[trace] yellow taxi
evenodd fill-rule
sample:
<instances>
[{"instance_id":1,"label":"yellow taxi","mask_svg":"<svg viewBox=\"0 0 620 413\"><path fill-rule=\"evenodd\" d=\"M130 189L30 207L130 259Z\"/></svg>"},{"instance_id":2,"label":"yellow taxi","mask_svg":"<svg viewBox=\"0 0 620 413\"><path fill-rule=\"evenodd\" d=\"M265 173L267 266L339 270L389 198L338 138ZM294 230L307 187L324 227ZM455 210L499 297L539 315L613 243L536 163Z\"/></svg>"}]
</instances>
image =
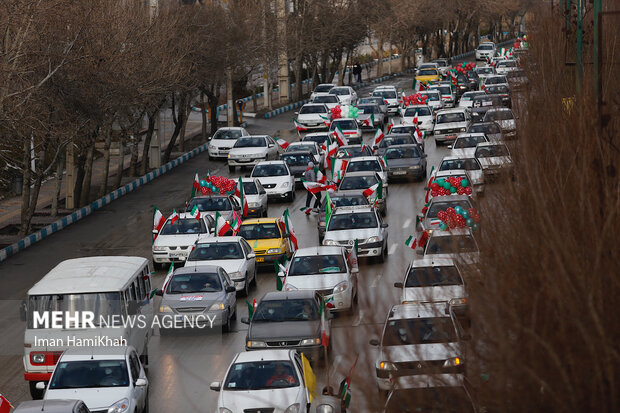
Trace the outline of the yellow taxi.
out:
<instances>
[{"instance_id":1,"label":"yellow taxi","mask_svg":"<svg viewBox=\"0 0 620 413\"><path fill-rule=\"evenodd\" d=\"M416 76L415 79L420 82L423 83L439 82L441 79L439 70L435 68L428 67L420 69L416 72Z\"/></svg>"},{"instance_id":2,"label":"yellow taxi","mask_svg":"<svg viewBox=\"0 0 620 413\"><path fill-rule=\"evenodd\" d=\"M279 218L259 218L257 219L250 219L244 220L239 230L238 235L244 238L253 249L256 256L256 264L270 264L277 260L282 263L291 256L291 249L289 240L289 236L286 232L283 224Z\"/></svg>"}]
</instances>

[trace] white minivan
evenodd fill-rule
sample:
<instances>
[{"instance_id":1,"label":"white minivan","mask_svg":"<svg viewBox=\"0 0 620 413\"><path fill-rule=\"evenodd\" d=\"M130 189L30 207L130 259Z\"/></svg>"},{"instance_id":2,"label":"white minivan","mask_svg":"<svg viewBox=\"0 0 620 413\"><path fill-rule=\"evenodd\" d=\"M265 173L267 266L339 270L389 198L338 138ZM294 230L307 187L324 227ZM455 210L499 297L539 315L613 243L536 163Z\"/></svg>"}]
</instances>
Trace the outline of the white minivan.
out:
<instances>
[{"instance_id":1,"label":"white minivan","mask_svg":"<svg viewBox=\"0 0 620 413\"><path fill-rule=\"evenodd\" d=\"M24 338L24 354L25 380L29 382L32 398L39 399L44 393L36 387L37 382L48 382L60 356L68 347L119 345L129 345L136 349L143 364L148 364L148 342L152 334L153 314L153 304L149 298L151 289L149 261L141 257L117 256L100 256L65 260L56 266L29 290L21 308L22 320L27 322ZM132 326L120 320L138 320Z\"/></svg>"}]
</instances>

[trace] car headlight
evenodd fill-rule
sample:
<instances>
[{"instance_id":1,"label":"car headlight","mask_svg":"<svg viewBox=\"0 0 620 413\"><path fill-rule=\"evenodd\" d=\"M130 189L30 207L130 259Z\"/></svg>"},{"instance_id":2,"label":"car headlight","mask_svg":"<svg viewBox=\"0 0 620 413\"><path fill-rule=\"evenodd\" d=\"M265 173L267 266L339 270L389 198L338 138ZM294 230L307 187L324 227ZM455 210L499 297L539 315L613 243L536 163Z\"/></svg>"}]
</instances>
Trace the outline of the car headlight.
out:
<instances>
[{"instance_id":1,"label":"car headlight","mask_svg":"<svg viewBox=\"0 0 620 413\"><path fill-rule=\"evenodd\" d=\"M229 158L231 158L231 154L229 152L228 157Z\"/></svg>"},{"instance_id":2,"label":"car headlight","mask_svg":"<svg viewBox=\"0 0 620 413\"><path fill-rule=\"evenodd\" d=\"M285 182L281 184L282 188L288 188L289 186L289 182Z\"/></svg>"},{"instance_id":3,"label":"car headlight","mask_svg":"<svg viewBox=\"0 0 620 413\"><path fill-rule=\"evenodd\" d=\"M291 405L283 412L286 413L298 413L300 410L300 404L298 403L296 403Z\"/></svg>"},{"instance_id":4,"label":"car headlight","mask_svg":"<svg viewBox=\"0 0 620 413\"><path fill-rule=\"evenodd\" d=\"M408 168L411 169L416 170L421 168L421 166L419 165L415 165Z\"/></svg>"},{"instance_id":5,"label":"car headlight","mask_svg":"<svg viewBox=\"0 0 620 413\"><path fill-rule=\"evenodd\" d=\"M333 290L334 293L338 293L343 292L348 288L348 284L347 281L343 281L335 286Z\"/></svg>"},{"instance_id":6,"label":"car headlight","mask_svg":"<svg viewBox=\"0 0 620 413\"><path fill-rule=\"evenodd\" d=\"M334 240L326 239L323 240L323 245L328 246L338 245L338 242Z\"/></svg>"},{"instance_id":7,"label":"car headlight","mask_svg":"<svg viewBox=\"0 0 620 413\"><path fill-rule=\"evenodd\" d=\"M209 309L209 311L224 310L225 306L223 303L213 303Z\"/></svg>"},{"instance_id":8,"label":"car headlight","mask_svg":"<svg viewBox=\"0 0 620 413\"><path fill-rule=\"evenodd\" d=\"M230 272L232 273L228 273L229 277L234 281L243 281L244 277L241 273L242 272Z\"/></svg>"},{"instance_id":9,"label":"car headlight","mask_svg":"<svg viewBox=\"0 0 620 413\"><path fill-rule=\"evenodd\" d=\"M222 407L219 408L219 413L233 413L232 411L226 408Z\"/></svg>"},{"instance_id":10,"label":"car headlight","mask_svg":"<svg viewBox=\"0 0 620 413\"><path fill-rule=\"evenodd\" d=\"M260 206L260 204L258 203L248 203L248 207L253 208L261 207Z\"/></svg>"},{"instance_id":11,"label":"car headlight","mask_svg":"<svg viewBox=\"0 0 620 413\"><path fill-rule=\"evenodd\" d=\"M332 406L327 404L322 404L318 406L316 410L317 413L334 413L334 410Z\"/></svg>"},{"instance_id":12,"label":"car headlight","mask_svg":"<svg viewBox=\"0 0 620 413\"><path fill-rule=\"evenodd\" d=\"M126 398L123 399L118 401L108 408L107 412L110 413L121 413L127 411L129 408L129 400Z\"/></svg>"},{"instance_id":13,"label":"car headlight","mask_svg":"<svg viewBox=\"0 0 620 413\"><path fill-rule=\"evenodd\" d=\"M463 360L461 358L457 357L452 357L454 358L447 359L445 363L444 362L444 367L455 367L463 364Z\"/></svg>"},{"instance_id":14,"label":"car headlight","mask_svg":"<svg viewBox=\"0 0 620 413\"><path fill-rule=\"evenodd\" d=\"M449 300L449 305L453 306L464 305L467 303L467 299L465 298L454 298Z\"/></svg>"},{"instance_id":15,"label":"car headlight","mask_svg":"<svg viewBox=\"0 0 620 413\"><path fill-rule=\"evenodd\" d=\"M301 340L300 345L304 346L307 345L316 345L321 343L321 339L319 338L308 338L310 339L305 339Z\"/></svg>"},{"instance_id":16,"label":"car headlight","mask_svg":"<svg viewBox=\"0 0 620 413\"><path fill-rule=\"evenodd\" d=\"M153 246L153 251L165 251L166 249L166 247L164 246Z\"/></svg>"},{"instance_id":17,"label":"car headlight","mask_svg":"<svg viewBox=\"0 0 620 413\"><path fill-rule=\"evenodd\" d=\"M466 128L460 128L461 133L462 132L466 132Z\"/></svg>"},{"instance_id":18,"label":"car headlight","mask_svg":"<svg viewBox=\"0 0 620 413\"><path fill-rule=\"evenodd\" d=\"M378 236L375 236L368 238L367 242L370 243L377 242L381 241L380 240Z\"/></svg>"},{"instance_id":19,"label":"car headlight","mask_svg":"<svg viewBox=\"0 0 620 413\"><path fill-rule=\"evenodd\" d=\"M393 370L391 371L397 370L395 364L387 361L381 361L379 364L379 369L384 370Z\"/></svg>"},{"instance_id":20,"label":"car headlight","mask_svg":"<svg viewBox=\"0 0 620 413\"><path fill-rule=\"evenodd\" d=\"M31 360L32 364L41 364L45 362L45 354L39 353L32 353L31 356Z\"/></svg>"},{"instance_id":21,"label":"car headlight","mask_svg":"<svg viewBox=\"0 0 620 413\"><path fill-rule=\"evenodd\" d=\"M250 348L262 348L266 347L266 343L262 341L256 341L248 340L247 343L247 347Z\"/></svg>"},{"instance_id":22,"label":"car headlight","mask_svg":"<svg viewBox=\"0 0 620 413\"><path fill-rule=\"evenodd\" d=\"M159 310L160 313L171 313L172 311L171 307L167 305L163 304L161 304Z\"/></svg>"},{"instance_id":23,"label":"car headlight","mask_svg":"<svg viewBox=\"0 0 620 413\"><path fill-rule=\"evenodd\" d=\"M287 284L285 288L286 291L293 291L297 290L297 287L293 286L294 285Z\"/></svg>"},{"instance_id":24,"label":"car headlight","mask_svg":"<svg viewBox=\"0 0 620 413\"><path fill-rule=\"evenodd\" d=\"M282 252L281 248L271 248L267 250L267 254L280 254Z\"/></svg>"}]
</instances>

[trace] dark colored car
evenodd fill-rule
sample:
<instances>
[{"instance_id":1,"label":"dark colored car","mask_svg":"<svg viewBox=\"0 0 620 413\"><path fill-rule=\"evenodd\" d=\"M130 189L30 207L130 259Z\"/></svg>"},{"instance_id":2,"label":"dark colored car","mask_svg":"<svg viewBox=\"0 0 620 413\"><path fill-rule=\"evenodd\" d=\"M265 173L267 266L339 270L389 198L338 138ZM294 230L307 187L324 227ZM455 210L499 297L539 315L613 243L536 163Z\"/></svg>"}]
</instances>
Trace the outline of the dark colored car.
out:
<instances>
[{"instance_id":1,"label":"dark colored car","mask_svg":"<svg viewBox=\"0 0 620 413\"><path fill-rule=\"evenodd\" d=\"M310 162L314 162L314 158L311 152L307 151L296 151L292 152L288 152L281 154L280 158L287 163L292 175L294 175L296 185L300 185L303 174L306 170Z\"/></svg>"},{"instance_id":2,"label":"dark colored car","mask_svg":"<svg viewBox=\"0 0 620 413\"><path fill-rule=\"evenodd\" d=\"M387 163L388 177L389 181L401 178L408 179L413 178L423 180L426 178L427 170L427 163L426 159L427 155L422 152L417 144L409 144L405 145L394 145L387 148L385 155Z\"/></svg>"},{"instance_id":3,"label":"dark colored car","mask_svg":"<svg viewBox=\"0 0 620 413\"><path fill-rule=\"evenodd\" d=\"M386 151L389 146L397 145L410 144L417 144L411 134L396 134L392 135L386 135L380 143L376 149L376 156L384 156Z\"/></svg>"},{"instance_id":4,"label":"dark colored car","mask_svg":"<svg viewBox=\"0 0 620 413\"><path fill-rule=\"evenodd\" d=\"M472 117L472 123L478 123L483 122L484 116L489 109L503 107L503 105L501 97L497 95L487 95L485 96L479 96L475 97L472 101L471 113Z\"/></svg>"},{"instance_id":5,"label":"dark colored car","mask_svg":"<svg viewBox=\"0 0 620 413\"><path fill-rule=\"evenodd\" d=\"M498 123L493 121L494 122L485 122L472 124L467 128L467 133L484 133L490 141L493 140L498 140L502 138L502 133L501 128Z\"/></svg>"},{"instance_id":6,"label":"dark colored car","mask_svg":"<svg viewBox=\"0 0 620 413\"><path fill-rule=\"evenodd\" d=\"M509 86L506 84L500 84L496 85L490 85L484 89L487 95L496 95L500 97L502 101L502 105L505 107L511 108L512 104Z\"/></svg>"},{"instance_id":7,"label":"dark colored car","mask_svg":"<svg viewBox=\"0 0 620 413\"><path fill-rule=\"evenodd\" d=\"M370 147L366 145L363 146L359 145L347 145L339 147L339 148L336 154L336 158L343 159L349 159L357 157L372 156L372 153Z\"/></svg>"}]
</instances>

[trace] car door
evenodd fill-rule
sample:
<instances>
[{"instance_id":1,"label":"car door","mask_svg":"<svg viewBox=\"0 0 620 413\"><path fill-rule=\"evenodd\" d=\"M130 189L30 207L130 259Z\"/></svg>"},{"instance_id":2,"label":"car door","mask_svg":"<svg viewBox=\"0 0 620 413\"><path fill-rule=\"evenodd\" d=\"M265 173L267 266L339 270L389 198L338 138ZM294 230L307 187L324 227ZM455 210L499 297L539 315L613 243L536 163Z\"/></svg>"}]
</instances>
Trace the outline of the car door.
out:
<instances>
[{"instance_id":1,"label":"car door","mask_svg":"<svg viewBox=\"0 0 620 413\"><path fill-rule=\"evenodd\" d=\"M235 307L236 303L236 292L225 293L225 306L227 306L230 312ZM230 286L234 287L234 284L225 270L219 267L218 272L223 283L225 289Z\"/></svg>"},{"instance_id":2,"label":"car door","mask_svg":"<svg viewBox=\"0 0 620 413\"><path fill-rule=\"evenodd\" d=\"M298 369L298 374L303 391L302 398L299 402L302 407L302 412L305 405L306 407L309 402L309 396L307 387L305 382L305 378L303 372L303 366L302 362L301 357L298 353L294 353L294 361L297 371Z\"/></svg>"},{"instance_id":3,"label":"car door","mask_svg":"<svg viewBox=\"0 0 620 413\"><path fill-rule=\"evenodd\" d=\"M279 151L280 146L276 144L276 143L272 137L268 136L264 139L266 139L268 151L268 159L276 159L279 157L280 149Z\"/></svg>"},{"instance_id":4,"label":"car door","mask_svg":"<svg viewBox=\"0 0 620 413\"><path fill-rule=\"evenodd\" d=\"M267 193L258 179L256 179L255 182L257 187L257 191L259 196L259 202L263 207L264 211L267 211L268 200Z\"/></svg>"},{"instance_id":5,"label":"car door","mask_svg":"<svg viewBox=\"0 0 620 413\"><path fill-rule=\"evenodd\" d=\"M131 391L133 400L135 401L136 405L140 407L138 410L142 410L145 404L147 395L147 386L136 386L136 381L140 378L146 379L146 375L135 351L131 351L127 360L132 378Z\"/></svg>"},{"instance_id":6,"label":"car door","mask_svg":"<svg viewBox=\"0 0 620 413\"><path fill-rule=\"evenodd\" d=\"M254 252L252 248L245 239L241 239L240 242L246 258L246 265L248 277L248 280L252 280L256 275L256 261ZM247 257L251 254L251 258Z\"/></svg>"}]
</instances>

